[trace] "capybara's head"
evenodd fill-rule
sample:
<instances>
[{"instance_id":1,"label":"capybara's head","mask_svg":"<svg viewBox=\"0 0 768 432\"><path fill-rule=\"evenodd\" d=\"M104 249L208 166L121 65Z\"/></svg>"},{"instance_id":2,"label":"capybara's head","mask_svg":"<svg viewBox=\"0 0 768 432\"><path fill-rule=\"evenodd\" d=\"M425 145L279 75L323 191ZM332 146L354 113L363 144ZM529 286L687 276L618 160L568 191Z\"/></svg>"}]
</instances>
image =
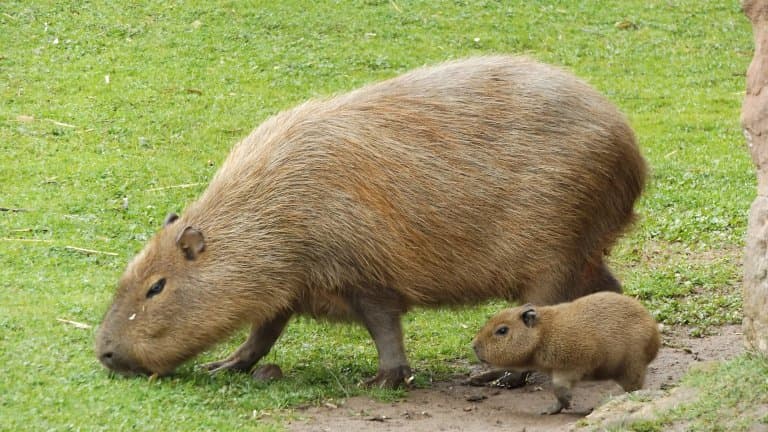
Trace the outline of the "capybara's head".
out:
<instances>
[{"instance_id":1,"label":"capybara's head","mask_svg":"<svg viewBox=\"0 0 768 432\"><path fill-rule=\"evenodd\" d=\"M475 352L479 360L497 367L506 367L510 368L523 367L529 364L532 356L539 344L540 335L539 318L536 308L529 304L522 306L503 310L492 317L488 321L478 333L472 343Z\"/></svg>"},{"instance_id":2,"label":"capybara's head","mask_svg":"<svg viewBox=\"0 0 768 432\"><path fill-rule=\"evenodd\" d=\"M245 306L220 296L227 286L224 276L215 269L227 268L227 263L216 265L216 245L208 242L204 230L186 223L174 213L166 218L163 228L128 265L120 280L112 305L108 310L99 329L96 342L96 354L103 365L111 370L127 375L144 374L167 375L184 361L192 357L233 331L242 324Z\"/></svg>"}]
</instances>

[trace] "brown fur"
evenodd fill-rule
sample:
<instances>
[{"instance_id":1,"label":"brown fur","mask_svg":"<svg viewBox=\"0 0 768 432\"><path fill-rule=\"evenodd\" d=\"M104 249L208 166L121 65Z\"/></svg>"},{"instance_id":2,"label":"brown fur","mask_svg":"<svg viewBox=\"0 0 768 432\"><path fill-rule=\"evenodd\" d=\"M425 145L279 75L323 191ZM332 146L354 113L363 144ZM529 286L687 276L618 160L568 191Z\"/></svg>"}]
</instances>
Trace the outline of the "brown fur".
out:
<instances>
[{"instance_id":1,"label":"brown fur","mask_svg":"<svg viewBox=\"0 0 768 432\"><path fill-rule=\"evenodd\" d=\"M517 370L536 370L552 375L561 408L568 408L570 398L569 389L576 382L583 379L613 379L627 391L633 391L642 387L647 365L656 357L660 344L660 337L656 322L642 305L635 299L612 292L602 292L583 297L573 301L552 306L535 307L530 304L502 311L490 319L478 333L473 344L479 359L495 366Z\"/></svg>"},{"instance_id":2,"label":"brown fur","mask_svg":"<svg viewBox=\"0 0 768 432\"><path fill-rule=\"evenodd\" d=\"M629 126L613 105L586 84L562 70L523 58L499 56L471 58L422 69L324 101L311 101L270 118L235 146L203 195L178 218L173 218L129 264L98 335L97 352L106 366L122 372L166 372L249 323L254 331L239 351L211 367L246 371L267 352L293 313L361 322L368 328L380 352L379 384L396 385L410 373L402 346L399 316L414 306L468 305L492 298L517 299L545 304L568 300L599 290L621 290L603 263L603 254L633 220L633 206L644 186L645 166ZM147 289L161 278L167 279L163 292L147 299Z\"/></svg>"}]
</instances>

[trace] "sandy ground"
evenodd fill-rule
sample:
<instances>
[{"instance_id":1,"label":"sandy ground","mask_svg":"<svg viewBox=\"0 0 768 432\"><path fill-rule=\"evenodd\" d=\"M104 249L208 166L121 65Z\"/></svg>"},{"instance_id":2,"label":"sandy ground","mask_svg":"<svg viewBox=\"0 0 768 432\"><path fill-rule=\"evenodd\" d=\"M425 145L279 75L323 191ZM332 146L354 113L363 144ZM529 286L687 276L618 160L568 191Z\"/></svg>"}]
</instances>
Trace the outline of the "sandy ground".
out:
<instances>
[{"instance_id":1,"label":"sandy ground","mask_svg":"<svg viewBox=\"0 0 768 432\"><path fill-rule=\"evenodd\" d=\"M507 389L465 386L460 384L466 377L457 377L451 381L434 383L431 388L411 390L404 400L393 403L378 402L365 397L350 398L341 404L330 404L298 410L294 413L296 418L286 425L290 431L304 432L349 431L369 432L374 431L523 431L527 432L567 430L609 396L622 394L621 388L613 382L583 382L574 388L573 408L558 415L544 417L538 413L553 402L549 381L545 376L535 375L533 384L517 389ZM645 388L655 390L672 387L694 362L728 359L742 352L741 326L725 326L718 329L716 335L700 338L690 337L686 328L665 329L663 336L664 346L656 359L649 367Z\"/></svg>"}]
</instances>

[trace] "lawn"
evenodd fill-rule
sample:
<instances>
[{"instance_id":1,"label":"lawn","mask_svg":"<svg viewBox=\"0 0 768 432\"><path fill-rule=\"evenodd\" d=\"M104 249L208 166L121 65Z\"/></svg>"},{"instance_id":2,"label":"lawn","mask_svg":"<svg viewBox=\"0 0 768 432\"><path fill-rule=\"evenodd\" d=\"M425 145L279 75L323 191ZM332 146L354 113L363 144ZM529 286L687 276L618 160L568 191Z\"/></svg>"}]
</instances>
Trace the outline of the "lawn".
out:
<instances>
[{"instance_id":1,"label":"lawn","mask_svg":"<svg viewBox=\"0 0 768 432\"><path fill-rule=\"evenodd\" d=\"M376 1L256 2L156 1L119 5L114 2L6 1L0 7L0 224L0 408L0 429L61 430L259 430L280 429L281 418L297 405L363 393L379 398L395 398L403 393L360 389L356 382L376 372L376 353L364 329L295 319L266 361L279 363L288 376L277 383L259 384L244 375L221 374L212 377L194 367L228 353L241 341L238 336L182 367L176 376L156 381L110 377L93 357L93 336L126 263L159 227L167 212L180 211L202 192L233 144L270 115L307 99L341 92L427 64L482 53L519 53L567 67L602 91L627 114L652 169L651 182L638 208L643 218L614 250L611 263L629 293L641 299L662 323L691 325L692 332L703 335L719 324L741 322L741 252L748 208L755 194L755 178L739 126L739 113L752 46L751 30L736 1L699 0L553 1ZM484 319L502 305L498 303L457 311L417 311L405 317L406 345L420 386L462 371L462 360L474 361L468 343ZM734 361L729 370L759 369L752 359ZM91 328L79 328L60 319L87 324Z\"/></svg>"}]
</instances>

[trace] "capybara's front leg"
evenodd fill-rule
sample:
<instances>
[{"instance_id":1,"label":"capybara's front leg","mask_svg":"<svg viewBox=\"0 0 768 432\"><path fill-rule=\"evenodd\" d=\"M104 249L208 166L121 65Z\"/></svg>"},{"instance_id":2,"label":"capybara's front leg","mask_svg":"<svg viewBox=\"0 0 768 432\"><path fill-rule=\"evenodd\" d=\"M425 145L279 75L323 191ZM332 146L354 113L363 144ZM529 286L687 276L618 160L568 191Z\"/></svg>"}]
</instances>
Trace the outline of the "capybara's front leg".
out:
<instances>
[{"instance_id":1,"label":"capybara's front leg","mask_svg":"<svg viewBox=\"0 0 768 432\"><path fill-rule=\"evenodd\" d=\"M395 388L410 384L412 380L412 373L404 349L402 328L400 319L403 312L397 299L381 298L372 299L366 298L359 298L352 302L355 311L373 339L376 346L379 358L379 365L377 375L364 383L369 386L376 386L384 388Z\"/></svg>"},{"instance_id":2,"label":"capybara's front leg","mask_svg":"<svg viewBox=\"0 0 768 432\"><path fill-rule=\"evenodd\" d=\"M574 376L570 374L555 372L552 375L553 392L556 398L556 402L540 413L543 415L551 415L560 413L564 409L570 409L571 405L572 395L571 390L574 384L580 377Z\"/></svg>"},{"instance_id":3,"label":"capybara's front leg","mask_svg":"<svg viewBox=\"0 0 768 432\"><path fill-rule=\"evenodd\" d=\"M557 401L540 413L543 415L551 415L560 413L564 409L569 409L571 406L571 400L572 398L570 389L560 386L556 386L554 389L554 393L556 397Z\"/></svg>"},{"instance_id":4,"label":"capybara's front leg","mask_svg":"<svg viewBox=\"0 0 768 432\"><path fill-rule=\"evenodd\" d=\"M228 370L248 373L258 361L268 353L276 341L279 337L292 314L290 311L286 313L282 313L266 323L259 326L254 325L247 339L235 352L225 359L203 365L203 367L213 374L223 370Z\"/></svg>"}]
</instances>

